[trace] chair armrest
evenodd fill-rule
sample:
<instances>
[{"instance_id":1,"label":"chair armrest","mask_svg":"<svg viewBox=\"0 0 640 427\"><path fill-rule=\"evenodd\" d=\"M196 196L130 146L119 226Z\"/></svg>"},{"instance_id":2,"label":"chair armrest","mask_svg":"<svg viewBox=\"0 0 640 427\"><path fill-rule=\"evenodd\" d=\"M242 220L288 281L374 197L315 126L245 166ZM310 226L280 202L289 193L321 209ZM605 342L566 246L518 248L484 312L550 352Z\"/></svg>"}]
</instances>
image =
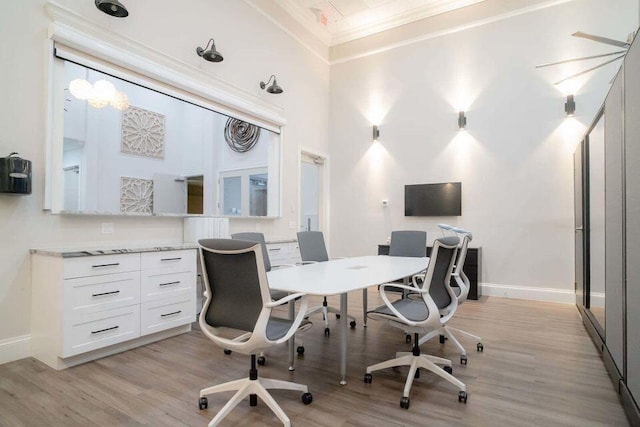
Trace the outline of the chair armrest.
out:
<instances>
[{"instance_id":1,"label":"chair armrest","mask_svg":"<svg viewBox=\"0 0 640 427\"><path fill-rule=\"evenodd\" d=\"M391 287L405 289L409 291L420 293L426 293L429 291L418 287L389 283L387 283L385 284L380 285L380 289L384 291L384 288Z\"/></svg>"},{"instance_id":2,"label":"chair armrest","mask_svg":"<svg viewBox=\"0 0 640 427\"><path fill-rule=\"evenodd\" d=\"M305 317L307 312L308 306L308 296L305 294L298 293L289 296L278 301L283 301L291 297L300 297L300 306L297 314L288 332L281 338L274 342L278 344L289 341L297 331Z\"/></svg>"},{"instance_id":3,"label":"chair armrest","mask_svg":"<svg viewBox=\"0 0 640 427\"><path fill-rule=\"evenodd\" d=\"M384 289L387 285L381 285L379 291L382 299L385 304L391 311L401 322L410 326L415 326L417 323L408 319L401 314L392 304L388 298ZM399 287L405 288L409 289L409 287L404 285L400 285Z\"/></svg>"},{"instance_id":4,"label":"chair armrest","mask_svg":"<svg viewBox=\"0 0 640 427\"><path fill-rule=\"evenodd\" d=\"M264 305L265 307L270 308L276 307L287 303L293 300L301 297L305 295L306 294L300 293L296 293L294 294L290 294L287 296L278 300L273 301L268 303Z\"/></svg>"}]
</instances>

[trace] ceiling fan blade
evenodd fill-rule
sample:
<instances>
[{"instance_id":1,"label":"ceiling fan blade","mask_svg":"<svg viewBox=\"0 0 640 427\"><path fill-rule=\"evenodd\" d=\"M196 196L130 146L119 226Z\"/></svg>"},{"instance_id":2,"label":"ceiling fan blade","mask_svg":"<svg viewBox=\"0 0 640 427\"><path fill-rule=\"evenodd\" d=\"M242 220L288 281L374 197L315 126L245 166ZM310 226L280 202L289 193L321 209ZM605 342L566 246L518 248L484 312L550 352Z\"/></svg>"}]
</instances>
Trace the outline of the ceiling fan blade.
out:
<instances>
[{"instance_id":1,"label":"ceiling fan blade","mask_svg":"<svg viewBox=\"0 0 640 427\"><path fill-rule=\"evenodd\" d=\"M587 73L609 64L619 59L623 59L625 55L621 55L619 56L596 66L575 74L567 77L561 80L554 83L552 84L557 85L566 81L570 79Z\"/></svg>"},{"instance_id":2,"label":"ceiling fan blade","mask_svg":"<svg viewBox=\"0 0 640 427\"><path fill-rule=\"evenodd\" d=\"M598 58L615 55L626 54L626 51L618 51L604 54L582 57L564 60L556 62L549 63L537 65L536 64L535 68L540 68L557 65L567 63L580 61L585 60Z\"/></svg>"},{"instance_id":3,"label":"ceiling fan blade","mask_svg":"<svg viewBox=\"0 0 640 427\"><path fill-rule=\"evenodd\" d=\"M578 32L572 34L572 36L578 37L586 39L597 42L611 45L627 49L630 45L629 43L616 40L599 36L593 35L578 31Z\"/></svg>"}]
</instances>

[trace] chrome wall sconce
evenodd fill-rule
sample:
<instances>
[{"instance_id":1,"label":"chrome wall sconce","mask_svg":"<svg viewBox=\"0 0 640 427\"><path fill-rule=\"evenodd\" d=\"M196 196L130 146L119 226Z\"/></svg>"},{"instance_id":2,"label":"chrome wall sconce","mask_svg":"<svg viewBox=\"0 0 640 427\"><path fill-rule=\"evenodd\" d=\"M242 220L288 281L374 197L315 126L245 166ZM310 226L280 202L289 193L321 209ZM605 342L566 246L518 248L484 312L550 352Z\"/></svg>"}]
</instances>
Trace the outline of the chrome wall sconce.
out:
<instances>
[{"instance_id":1,"label":"chrome wall sconce","mask_svg":"<svg viewBox=\"0 0 640 427\"><path fill-rule=\"evenodd\" d=\"M464 113L464 111L460 111L458 115L458 126L459 130L461 130L465 129L467 123L467 119Z\"/></svg>"},{"instance_id":2,"label":"chrome wall sconce","mask_svg":"<svg viewBox=\"0 0 640 427\"><path fill-rule=\"evenodd\" d=\"M373 125L373 141L374 141L378 140L380 133L379 129L377 125Z\"/></svg>"},{"instance_id":3,"label":"chrome wall sconce","mask_svg":"<svg viewBox=\"0 0 640 427\"><path fill-rule=\"evenodd\" d=\"M129 14L125 6L117 0L95 0L95 4L98 9L107 14L116 17L123 18L128 16Z\"/></svg>"},{"instance_id":4,"label":"chrome wall sconce","mask_svg":"<svg viewBox=\"0 0 640 427\"><path fill-rule=\"evenodd\" d=\"M564 107L566 113L568 117L570 117L574 116L576 106L575 103L574 99L574 95L570 94L572 95L567 95L567 100Z\"/></svg>"},{"instance_id":5,"label":"chrome wall sconce","mask_svg":"<svg viewBox=\"0 0 640 427\"><path fill-rule=\"evenodd\" d=\"M269 93L274 94L278 94L283 93L283 89L277 84L277 81L275 75L272 75L266 83L262 81L260 83L260 88L264 90L266 86L266 91ZM267 88L267 86L272 79L273 79L273 83L269 86Z\"/></svg>"},{"instance_id":6,"label":"chrome wall sconce","mask_svg":"<svg viewBox=\"0 0 640 427\"><path fill-rule=\"evenodd\" d=\"M206 45L205 48L197 47L196 51L198 55L204 59L210 62L220 62L224 59L222 55L216 50L215 45L214 39L212 37ZM212 46L209 48L210 44Z\"/></svg>"}]
</instances>

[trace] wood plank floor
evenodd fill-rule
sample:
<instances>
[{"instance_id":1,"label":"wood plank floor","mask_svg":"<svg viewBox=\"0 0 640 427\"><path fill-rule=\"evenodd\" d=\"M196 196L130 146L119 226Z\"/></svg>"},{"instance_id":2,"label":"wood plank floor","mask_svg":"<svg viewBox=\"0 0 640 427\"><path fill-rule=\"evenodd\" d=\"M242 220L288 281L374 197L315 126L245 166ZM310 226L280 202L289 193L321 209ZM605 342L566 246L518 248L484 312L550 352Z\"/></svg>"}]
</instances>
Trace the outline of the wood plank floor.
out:
<instances>
[{"instance_id":1,"label":"wood plank floor","mask_svg":"<svg viewBox=\"0 0 640 427\"><path fill-rule=\"evenodd\" d=\"M463 304L451 325L483 336L485 351L475 352L475 343L461 339L468 351L468 366L462 366L451 344L440 345L437 339L421 347L424 352L452 359L454 375L467 384L469 399L468 404L457 403L457 389L432 374L424 373L413 384L410 410L400 409L399 404L407 368L375 372L372 385L362 381L365 366L393 357L395 352L409 350L401 331L371 319L367 328L361 326L360 293L353 293L349 305L358 320L358 326L349 332L348 385L338 385L338 356L339 332L336 318L330 318L332 332L330 338L324 337L322 319L313 315L314 327L303 335L306 351L303 357L298 357L296 372L287 372L287 346L270 349L267 354L267 365L260 368L260 376L306 383L315 398L311 406L302 405L299 392L273 391L274 396L296 426L628 426L627 420L599 355L587 334L574 306L487 297ZM249 357L239 354L226 355L195 328L193 332L58 372L31 358L0 365L0 426L205 426L232 395L227 393L210 396L208 410L198 410L198 393L201 388L248 375ZM222 422L223 426L282 425L262 402L254 408L244 401ZM370 293L370 307L380 300L373 289ZM337 307L338 298L329 301Z\"/></svg>"}]
</instances>

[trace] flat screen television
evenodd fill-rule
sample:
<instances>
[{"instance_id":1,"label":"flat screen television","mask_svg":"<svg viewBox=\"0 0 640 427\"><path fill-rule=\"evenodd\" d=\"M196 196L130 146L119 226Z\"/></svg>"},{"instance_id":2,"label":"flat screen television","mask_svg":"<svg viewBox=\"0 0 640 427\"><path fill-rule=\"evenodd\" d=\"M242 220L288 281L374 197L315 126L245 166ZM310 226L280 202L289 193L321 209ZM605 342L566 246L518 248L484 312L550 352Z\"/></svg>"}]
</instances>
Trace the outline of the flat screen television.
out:
<instances>
[{"instance_id":1,"label":"flat screen television","mask_svg":"<svg viewBox=\"0 0 640 427\"><path fill-rule=\"evenodd\" d=\"M461 216L461 182L452 182L450 183L418 184L419 185L405 185L405 216Z\"/></svg>"}]
</instances>

